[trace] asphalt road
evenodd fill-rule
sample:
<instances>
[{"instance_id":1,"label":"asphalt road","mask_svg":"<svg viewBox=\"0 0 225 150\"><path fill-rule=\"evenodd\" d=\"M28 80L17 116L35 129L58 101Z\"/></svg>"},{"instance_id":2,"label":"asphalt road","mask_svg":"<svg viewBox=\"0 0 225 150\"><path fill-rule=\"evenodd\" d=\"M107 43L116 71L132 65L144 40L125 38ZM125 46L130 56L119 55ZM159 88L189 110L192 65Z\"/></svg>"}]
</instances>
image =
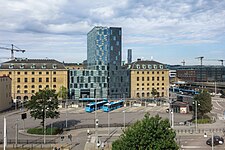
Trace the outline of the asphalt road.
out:
<instances>
[{"instance_id":1,"label":"asphalt road","mask_svg":"<svg viewBox=\"0 0 225 150\"><path fill-rule=\"evenodd\" d=\"M67 109L60 109L60 118L56 119L47 119L47 125L50 125L51 123L56 124L60 126L65 126L66 122L66 117L68 121L68 126L73 126L77 124L94 124L95 114L99 120L99 124L106 124L108 121L108 113L103 112L98 110L96 115L93 111L93 113L86 113L83 108L69 108ZM141 120L146 112L149 112L152 116L158 114L163 118L169 118L169 114L165 111L167 107L158 106L154 107L145 107L124 107L109 113L110 124L115 123L124 123L124 121L127 123L135 122L137 120ZM18 112L0 114L0 129L0 140L4 139L3 138L3 117L6 116L7 120L7 133L8 139L15 139L15 135L16 131L15 129L15 125L18 121L18 126L19 130L21 130L35 127L40 126L41 120L34 120L27 112L28 118L23 121L21 118L21 113L25 113L22 111L16 111ZM177 142L183 145L183 149L212 149L205 144L206 138L201 135L192 134L186 135L182 134L177 137L180 141ZM219 127L224 127L223 113L225 106L225 100L220 98L214 97L212 102L213 104L213 108L212 112L218 114L219 118L215 126L211 125L210 127L214 128ZM73 143L76 149L83 149L86 142L87 141L86 130L81 130L80 132L70 131L73 135ZM175 112L174 119L176 123L183 122L192 118L192 114L176 114ZM20 139L30 139L28 140L34 139L43 140L43 137L30 136L22 134L19 134L18 137ZM60 144L60 136L53 137L45 137L48 139L56 139ZM223 149L224 145L220 146L216 146L215 149ZM188 128L190 127L184 126L178 126L177 128ZM111 140L114 140L114 137L111 137ZM66 135L70 133L64 133ZM195 128L194 127L189 128Z\"/></svg>"}]
</instances>

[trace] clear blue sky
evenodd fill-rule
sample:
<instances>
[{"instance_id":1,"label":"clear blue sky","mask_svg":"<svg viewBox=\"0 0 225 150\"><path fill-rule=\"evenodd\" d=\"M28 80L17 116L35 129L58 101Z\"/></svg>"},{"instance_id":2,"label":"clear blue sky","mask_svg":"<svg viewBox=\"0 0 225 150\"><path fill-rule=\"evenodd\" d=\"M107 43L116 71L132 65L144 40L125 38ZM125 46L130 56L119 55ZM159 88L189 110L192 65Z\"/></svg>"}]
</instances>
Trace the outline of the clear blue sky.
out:
<instances>
[{"instance_id":1,"label":"clear blue sky","mask_svg":"<svg viewBox=\"0 0 225 150\"><path fill-rule=\"evenodd\" d=\"M68 62L81 62L87 57L86 46L86 38L87 32L97 25L102 26L111 26L122 27L123 35L123 60L126 60L127 48L133 49L133 61L138 58L149 59L153 59L160 62L170 64L181 64L180 62L185 60L187 64L200 64L196 57L203 56L207 59L225 59L225 0L31 0L0 0L0 47L10 47L10 44L14 44L19 48L28 50L24 54L20 53L15 53L16 57L35 58L50 58ZM0 49L0 57L10 57L10 51ZM216 61L203 61L203 64L221 64ZM6 60L0 59L1 62Z\"/></svg>"}]
</instances>

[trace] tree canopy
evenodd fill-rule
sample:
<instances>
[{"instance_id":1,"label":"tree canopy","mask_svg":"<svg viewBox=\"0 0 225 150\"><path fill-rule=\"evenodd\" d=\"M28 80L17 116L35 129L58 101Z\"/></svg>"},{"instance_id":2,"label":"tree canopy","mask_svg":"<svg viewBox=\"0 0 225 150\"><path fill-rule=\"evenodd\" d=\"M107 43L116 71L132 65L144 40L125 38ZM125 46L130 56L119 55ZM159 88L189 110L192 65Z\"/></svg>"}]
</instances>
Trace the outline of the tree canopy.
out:
<instances>
[{"instance_id":1,"label":"tree canopy","mask_svg":"<svg viewBox=\"0 0 225 150\"><path fill-rule=\"evenodd\" d=\"M154 87L151 92L152 96L155 97L158 93L158 92Z\"/></svg>"},{"instance_id":2,"label":"tree canopy","mask_svg":"<svg viewBox=\"0 0 225 150\"><path fill-rule=\"evenodd\" d=\"M58 93L58 97L62 99L67 99L68 97L68 91L66 87L62 86L61 85L59 92Z\"/></svg>"},{"instance_id":3,"label":"tree canopy","mask_svg":"<svg viewBox=\"0 0 225 150\"><path fill-rule=\"evenodd\" d=\"M198 104L197 109L198 117L201 116L205 116L203 115L211 111L212 109L212 102L210 94L205 90L204 89L201 93L194 96L194 100L197 101L197 106ZM196 104L195 102L194 104Z\"/></svg>"},{"instance_id":4,"label":"tree canopy","mask_svg":"<svg viewBox=\"0 0 225 150\"><path fill-rule=\"evenodd\" d=\"M55 90L49 89L43 89L45 90L41 90L33 95L31 100L27 102L26 106L29 111L30 109L30 115L35 119L42 119L41 125L44 127L45 118L57 118L59 117L58 106L58 102L57 95L55 92Z\"/></svg>"},{"instance_id":5,"label":"tree canopy","mask_svg":"<svg viewBox=\"0 0 225 150\"><path fill-rule=\"evenodd\" d=\"M158 150L167 149L178 150L178 146L175 140L176 133L175 132L170 126L169 121L168 119L163 120L158 114L154 117L150 117L150 115L146 114L143 120L139 121L138 121L129 127L125 129L119 139L118 139L112 143L112 150Z\"/></svg>"}]
</instances>

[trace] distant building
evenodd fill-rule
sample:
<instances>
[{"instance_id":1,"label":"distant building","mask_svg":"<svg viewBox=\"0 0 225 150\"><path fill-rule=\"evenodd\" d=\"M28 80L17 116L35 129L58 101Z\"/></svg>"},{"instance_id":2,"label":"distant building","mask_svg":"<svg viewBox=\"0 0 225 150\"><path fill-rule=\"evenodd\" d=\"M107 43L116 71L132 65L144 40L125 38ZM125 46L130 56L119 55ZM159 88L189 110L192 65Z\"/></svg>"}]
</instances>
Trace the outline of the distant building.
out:
<instances>
[{"instance_id":1,"label":"distant building","mask_svg":"<svg viewBox=\"0 0 225 150\"><path fill-rule=\"evenodd\" d=\"M206 66L194 65L192 66L181 66L171 67L170 69L176 70L177 78L178 78L184 81L191 82L225 82L225 67L223 66Z\"/></svg>"},{"instance_id":2,"label":"distant building","mask_svg":"<svg viewBox=\"0 0 225 150\"><path fill-rule=\"evenodd\" d=\"M128 49L127 62L129 64L133 63L132 62L132 49Z\"/></svg>"},{"instance_id":3,"label":"distant building","mask_svg":"<svg viewBox=\"0 0 225 150\"><path fill-rule=\"evenodd\" d=\"M11 89L11 79L7 76L0 76L0 111L3 111L11 107L12 105Z\"/></svg>"},{"instance_id":4,"label":"distant building","mask_svg":"<svg viewBox=\"0 0 225 150\"><path fill-rule=\"evenodd\" d=\"M14 100L17 99L24 101L25 100L30 100L33 94L34 94L40 90L45 88L54 89L58 92L59 92L60 87L64 86L64 87L68 88L67 70L62 63L52 59L16 59L2 63L1 67L0 68L0 76L4 76L2 75L9 76L12 80L12 89L11 93Z\"/></svg>"},{"instance_id":5,"label":"distant building","mask_svg":"<svg viewBox=\"0 0 225 150\"><path fill-rule=\"evenodd\" d=\"M150 98L154 96L151 93L153 89L156 89L158 93L157 94L158 97L168 97L169 87L169 70L167 69L166 68L164 64L155 61L151 61L138 59L138 60L128 65L128 69L130 70L130 92L131 98Z\"/></svg>"}]
</instances>

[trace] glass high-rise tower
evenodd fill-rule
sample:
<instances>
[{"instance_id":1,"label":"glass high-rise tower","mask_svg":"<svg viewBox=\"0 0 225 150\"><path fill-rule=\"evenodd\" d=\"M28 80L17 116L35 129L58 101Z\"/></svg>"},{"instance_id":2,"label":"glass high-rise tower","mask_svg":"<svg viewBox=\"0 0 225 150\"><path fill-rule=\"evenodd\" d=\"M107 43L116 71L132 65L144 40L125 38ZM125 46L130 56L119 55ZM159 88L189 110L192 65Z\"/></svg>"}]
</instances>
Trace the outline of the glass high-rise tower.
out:
<instances>
[{"instance_id":1,"label":"glass high-rise tower","mask_svg":"<svg viewBox=\"0 0 225 150\"><path fill-rule=\"evenodd\" d=\"M122 29L118 27L107 27L95 26L87 35L87 68L89 69L98 70L100 74L102 74L102 70L107 71L107 76L104 77L107 81L107 97L111 98L115 98L128 97L129 89L129 87L127 87L127 83L129 79L127 76L128 75L126 71L127 70L122 69L121 64L122 56L122 39L121 41L122 33ZM103 89L102 88L103 83L102 85L100 82L98 87L95 88Z\"/></svg>"},{"instance_id":2,"label":"glass high-rise tower","mask_svg":"<svg viewBox=\"0 0 225 150\"><path fill-rule=\"evenodd\" d=\"M93 68L93 66L100 65L108 65L113 64L111 65L121 66L121 28L113 27L109 27L111 28L106 27L96 26L87 34L87 63L89 68Z\"/></svg>"}]
</instances>

